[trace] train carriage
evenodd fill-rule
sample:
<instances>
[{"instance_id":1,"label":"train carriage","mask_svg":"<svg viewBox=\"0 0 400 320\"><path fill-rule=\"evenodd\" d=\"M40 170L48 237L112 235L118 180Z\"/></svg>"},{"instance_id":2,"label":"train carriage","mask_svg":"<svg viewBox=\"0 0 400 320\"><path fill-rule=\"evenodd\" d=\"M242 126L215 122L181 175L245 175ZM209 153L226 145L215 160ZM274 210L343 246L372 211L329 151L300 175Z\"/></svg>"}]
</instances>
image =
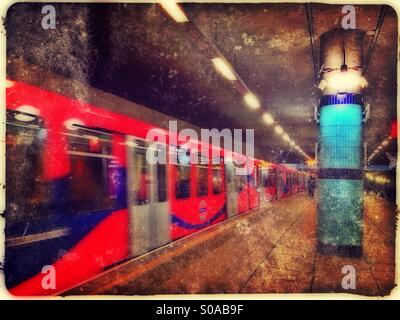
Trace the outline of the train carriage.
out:
<instances>
[{"instance_id":1,"label":"train carriage","mask_svg":"<svg viewBox=\"0 0 400 320\"><path fill-rule=\"evenodd\" d=\"M264 192L263 193L265 201L266 202L270 202L278 199L277 188L277 166L273 164L268 164L264 166L263 165L262 169L263 188Z\"/></svg>"},{"instance_id":2,"label":"train carriage","mask_svg":"<svg viewBox=\"0 0 400 320\"><path fill-rule=\"evenodd\" d=\"M248 189L249 205L249 209L253 209L259 207L260 205L260 192L261 194L260 185L260 179L259 175L260 165L258 160L254 160L254 168L252 172L248 174Z\"/></svg>"},{"instance_id":3,"label":"train carriage","mask_svg":"<svg viewBox=\"0 0 400 320\"><path fill-rule=\"evenodd\" d=\"M291 182L288 168L235 154L240 161L226 162L227 152L220 148L193 140L187 149L182 144L172 145L170 136L165 140L164 149L167 154L179 153L176 162L150 163L146 157L148 151L155 152L152 142L146 140L146 134L151 130L161 130L157 126L145 121L14 80L12 87L7 89L6 171L6 261L5 266L6 284L11 293L18 295L32 295L55 294L96 275L106 268L130 257L135 257L231 217L259 207L264 204L290 195ZM43 267L50 265L55 268L57 276L57 289L42 287ZM249 162L254 163L254 169L242 175L235 174L237 168L246 169ZM297 181L292 193L301 192ZM201 161L205 153L212 161ZM197 164L185 160L197 157Z\"/></svg>"},{"instance_id":4,"label":"train carriage","mask_svg":"<svg viewBox=\"0 0 400 320\"><path fill-rule=\"evenodd\" d=\"M198 158L197 163L193 164L178 157L178 163L171 166L170 184L171 196L170 200L171 206L171 215L173 226L172 239L176 239L202 229L214 223L224 220L227 216L225 185L224 159L222 150L218 150L219 157L212 159L212 149L207 145L201 146L194 149L206 150L209 159L203 159L204 151L193 155ZM191 155L191 150L187 150L187 158L189 159Z\"/></svg>"}]
</instances>

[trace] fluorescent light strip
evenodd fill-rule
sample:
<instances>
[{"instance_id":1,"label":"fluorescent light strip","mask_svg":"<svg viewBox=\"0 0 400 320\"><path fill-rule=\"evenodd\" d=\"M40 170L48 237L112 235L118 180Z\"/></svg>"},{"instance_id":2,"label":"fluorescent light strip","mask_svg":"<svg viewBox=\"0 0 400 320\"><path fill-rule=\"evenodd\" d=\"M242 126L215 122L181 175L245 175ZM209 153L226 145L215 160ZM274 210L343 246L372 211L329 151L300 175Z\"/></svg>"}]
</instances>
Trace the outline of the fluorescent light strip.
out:
<instances>
[{"instance_id":1,"label":"fluorescent light strip","mask_svg":"<svg viewBox=\"0 0 400 320\"><path fill-rule=\"evenodd\" d=\"M254 94L249 92L250 93L248 93L244 95L244 99L246 103L249 107L253 109L257 109L260 108L260 103L257 98Z\"/></svg>"},{"instance_id":2,"label":"fluorescent light strip","mask_svg":"<svg viewBox=\"0 0 400 320\"><path fill-rule=\"evenodd\" d=\"M213 58L212 61L216 69L226 78L231 81L233 81L237 80L237 77L236 77L232 68L229 64L228 62L221 58Z\"/></svg>"},{"instance_id":3,"label":"fluorescent light strip","mask_svg":"<svg viewBox=\"0 0 400 320\"><path fill-rule=\"evenodd\" d=\"M180 23L184 23L189 21L185 14L181 8L177 3L176 1L172 0L160 0L161 5L166 11L176 22Z\"/></svg>"},{"instance_id":4,"label":"fluorescent light strip","mask_svg":"<svg viewBox=\"0 0 400 320\"><path fill-rule=\"evenodd\" d=\"M172 0L160 0L160 4L164 9L176 22L180 23L184 23L189 21L182 8L178 5L176 1ZM225 59L218 57L211 59L217 71L221 73L225 78L231 81L236 81L238 80L234 71L230 65ZM292 146L296 146L295 149L303 155L308 158L310 158L303 150L296 145L284 131L282 127L278 126L275 126L275 132L280 135L284 134L282 138ZM246 103L249 107L253 109L257 109L261 107L259 100L253 93L249 92L244 95L244 99ZM268 113L264 113L263 118L264 122L268 125L272 125L274 122L274 118Z\"/></svg>"},{"instance_id":5,"label":"fluorescent light strip","mask_svg":"<svg viewBox=\"0 0 400 320\"><path fill-rule=\"evenodd\" d=\"M268 113L264 113L263 115L263 119L266 124L268 125L272 125L274 122L274 120L272 116Z\"/></svg>"},{"instance_id":6,"label":"fluorescent light strip","mask_svg":"<svg viewBox=\"0 0 400 320\"><path fill-rule=\"evenodd\" d=\"M277 127L276 125L274 129L275 131L278 135L284 134L282 133L284 132L281 126L277 125Z\"/></svg>"}]
</instances>

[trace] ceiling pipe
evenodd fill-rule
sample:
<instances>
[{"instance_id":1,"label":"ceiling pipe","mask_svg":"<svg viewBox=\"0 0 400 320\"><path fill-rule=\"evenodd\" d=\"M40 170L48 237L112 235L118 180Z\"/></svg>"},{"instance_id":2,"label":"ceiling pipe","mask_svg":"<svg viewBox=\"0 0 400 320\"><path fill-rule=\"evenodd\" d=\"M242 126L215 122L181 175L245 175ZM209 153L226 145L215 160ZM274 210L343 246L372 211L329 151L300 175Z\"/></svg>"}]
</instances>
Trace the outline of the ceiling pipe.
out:
<instances>
[{"instance_id":1,"label":"ceiling pipe","mask_svg":"<svg viewBox=\"0 0 400 320\"><path fill-rule=\"evenodd\" d=\"M315 35L313 25L312 4L310 3L306 3L306 12L308 28L309 34L311 51L313 63L314 73L314 81L317 86L318 83L318 67L317 56L315 46Z\"/></svg>"},{"instance_id":2,"label":"ceiling pipe","mask_svg":"<svg viewBox=\"0 0 400 320\"><path fill-rule=\"evenodd\" d=\"M388 5L383 5L381 8L380 13L378 18L373 40L368 52L367 57L364 63L364 73L367 72L368 67L372 57L373 52L376 46L379 35L380 34L383 23L388 9Z\"/></svg>"}]
</instances>

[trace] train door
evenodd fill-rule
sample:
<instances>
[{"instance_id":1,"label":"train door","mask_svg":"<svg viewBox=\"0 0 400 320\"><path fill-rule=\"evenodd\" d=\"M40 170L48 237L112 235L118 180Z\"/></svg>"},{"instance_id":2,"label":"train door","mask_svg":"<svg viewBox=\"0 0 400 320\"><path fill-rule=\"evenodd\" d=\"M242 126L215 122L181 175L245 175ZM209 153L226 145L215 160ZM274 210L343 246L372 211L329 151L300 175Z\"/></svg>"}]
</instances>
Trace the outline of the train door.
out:
<instances>
[{"instance_id":1,"label":"train door","mask_svg":"<svg viewBox=\"0 0 400 320\"><path fill-rule=\"evenodd\" d=\"M297 194L300 192L300 183L299 174L296 170L293 175L294 175L294 193Z\"/></svg>"},{"instance_id":2,"label":"train door","mask_svg":"<svg viewBox=\"0 0 400 320\"><path fill-rule=\"evenodd\" d=\"M257 206L260 206L262 201L261 199L263 195L262 181L261 176L261 168L258 164L255 168L256 172L255 171L256 177L256 191L258 202Z\"/></svg>"},{"instance_id":3,"label":"train door","mask_svg":"<svg viewBox=\"0 0 400 320\"><path fill-rule=\"evenodd\" d=\"M235 167L233 163L233 161L226 161L224 165L225 171L226 194L227 200L227 216L230 217L235 216L238 212L237 208L238 204L238 198L236 190L235 179Z\"/></svg>"},{"instance_id":4,"label":"train door","mask_svg":"<svg viewBox=\"0 0 400 320\"><path fill-rule=\"evenodd\" d=\"M276 173L280 171L274 168L270 167L267 169L266 167L264 174L264 194L265 200L266 202L270 202L278 199L278 182L279 184L278 177L278 173Z\"/></svg>"},{"instance_id":5,"label":"train door","mask_svg":"<svg viewBox=\"0 0 400 320\"><path fill-rule=\"evenodd\" d=\"M148 145L145 141L131 137L127 137L127 148L128 202L130 217L131 254L135 256L142 254L160 246L170 241L170 219L167 198L167 168L166 164L151 164L147 161L146 154L149 149ZM149 151L154 152L154 150Z\"/></svg>"},{"instance_id":6,"label":"train door","mask_svg":"<svg viewBox=\"0 0 400 320\"><path fill-rule=\"evenodd\" d=\"M277 191L278 199L279 199L288 195L289 191L289 186L290 188L288 181L289 177L288 176L288 172L284 169L281 168L277 170Z\"/></svg>"},{"instance_id":7,"label":"train door","mask_svg":"<svg viewBox=\"0 0 400 320\"><path fill-rule=\"evenodd\" d=\"M267 201L265 192L266 186L265 187L266 173L266 168L262 167L259 167L259 181L260 199L260 204L261 206L265 204Z\"/></svg>"},{"instance_id":8,"label":"train door","mask_svg":"<svg viewBox=\"0 0 400 320\"><path fill-rule=\"evenodd\" d=\"M260 181L259 174L259 166L255 164L253 170L253 172L248 173L248 191L249 209L257 208L260 204L260 188L259 179Z\"/></svg>"}]
</instances>

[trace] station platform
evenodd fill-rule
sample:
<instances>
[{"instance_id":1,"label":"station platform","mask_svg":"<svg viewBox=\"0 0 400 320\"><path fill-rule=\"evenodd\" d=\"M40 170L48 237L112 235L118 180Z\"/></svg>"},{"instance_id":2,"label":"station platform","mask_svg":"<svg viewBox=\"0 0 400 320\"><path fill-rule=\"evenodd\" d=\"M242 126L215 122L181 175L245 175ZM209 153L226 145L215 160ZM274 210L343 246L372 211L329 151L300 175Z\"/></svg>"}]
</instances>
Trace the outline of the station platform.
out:
<instances>
[{"instance_id":1,"label":"station platform","mask_svg":"<svg viewBox=\"0 0 400 320\"><path fill-rule=\"evenodd\" d=\"M343 292L371 296L387 296L395 285L395 207L387 201L374 195L365 195L365 217L363 251L363 257L356 258L322 255L316 251L316 201L305 194L301 194L269 204L263 208L237 216L198 233L165 246L142 256L117 265L98 276L77 287L62 293L62 295L140 295L173 294L301 293ZM356 271L356 289L346 289L341 286L344 275L341 268L346 265L352 265Z\"/></svg>"}]
</instances>

